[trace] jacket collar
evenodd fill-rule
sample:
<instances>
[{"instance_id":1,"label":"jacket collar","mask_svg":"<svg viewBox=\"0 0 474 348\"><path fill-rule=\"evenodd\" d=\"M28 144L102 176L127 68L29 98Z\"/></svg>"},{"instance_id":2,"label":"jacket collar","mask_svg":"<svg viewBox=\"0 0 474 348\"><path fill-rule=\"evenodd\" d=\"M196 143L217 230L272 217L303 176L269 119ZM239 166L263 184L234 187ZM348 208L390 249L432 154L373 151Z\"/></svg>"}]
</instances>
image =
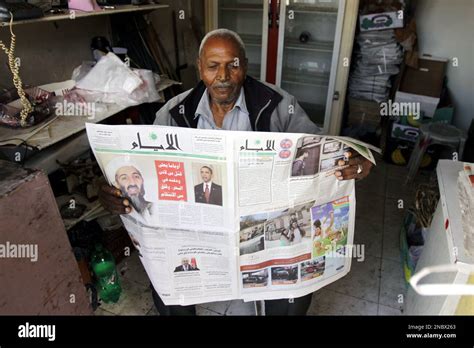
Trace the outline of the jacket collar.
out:
<instances>
[{"instance_id":1,"label":"jacket collar","mask_svg":"<svg viewBox=\"0 0 474 348\"><path fill-rule=\"evenodd\" d=\"M202 96L195 112L194 118L202 117L209 118L213 118L209 100L209 93L206 88ZM244 113L248 115L249 114L248 110L246 106L244 91L244 86L242 86L238 97L232 110L237 108ZM208 122L212 124L215 122L210 120L208 118Z\"/></svg>"},{"instance_id":2,"label":"jacket collar","mask_svg":"<svg viewBox=\"0 0 474 348\"><path fill-rule=\"evenodd\" d=\"M271 114L275 108L282 99L281 95L269 87L247 75L243 85L244 89L245 101L248 111L252 130L257 130L269 131L270 119ZM201 80L196 87L178 104L170 110L171 116L180 127L186 127L197 128L199 117L195 117L195 113L206 87ZM265 112L261 114L258 124L256 129L256 124L257 118L260 112L265 106Z\"/></svg>"}]
</instances>

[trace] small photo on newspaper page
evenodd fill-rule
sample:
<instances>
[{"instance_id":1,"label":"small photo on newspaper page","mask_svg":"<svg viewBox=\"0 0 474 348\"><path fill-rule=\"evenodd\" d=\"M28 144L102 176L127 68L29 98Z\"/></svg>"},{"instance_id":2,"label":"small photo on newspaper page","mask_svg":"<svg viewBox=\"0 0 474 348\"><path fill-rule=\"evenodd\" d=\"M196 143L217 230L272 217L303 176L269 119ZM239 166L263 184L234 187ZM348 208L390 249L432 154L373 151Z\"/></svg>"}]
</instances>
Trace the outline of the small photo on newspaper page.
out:
<instances>
[{"instance_id":1,"label":"small photo on newspaper page","mask_svg":"<svg viewBox=\"0 0 474 348\"><path fill-rule=\"evenodd\" d=\"M311 240L311 215L310 210L315 201L291 208L267 213L262 213L241 217L240 224L240 255L252 254L261 251L279 247L293 246L303 244L309 244Z\"/></svg>"},{"instance_id":2,"label":"small photo on newspaper page","mask_svg":"<svg viewBox=\"0 0 474 348\"><path fill-rule=\"evenodd\" d=\"M312 136L310 137L304 137L299 139L296 146L296 150L294 159L292 165L291 176L294 177L313 175L317 174L319 171L319 167L321 152L321 141L322 137L318 136Z\"/></svg>"},{"instance_id":3,"label":"small photo on newspaper page","mask_svg":"<svg viewBox=\"0 0 474 348\"><path fill-rule=\"evenodd\" d=\"M317 257L323 255L332 250L336 250L338 246L345 245L347 242L349 223L349 197L345 197L331 202L316 206L311 209L313 233L312 234L313 248L312 253L313 257Z\"/></svg>"},{"instance_id":4,"label":"small photo on newspaper page","mask_svg":"<svg viewBox=\"0 0 474 348\"><path fill-rule=\"evenodd\" d=\"M225 190L223 190L223 173L225 169L222 165L205 163L198 163L194 162L192 165L194 192L194 199L195 203L199 203L220 206L222 206L224 201L223 197L225 194Z\"/></svg>"}]
</instances>

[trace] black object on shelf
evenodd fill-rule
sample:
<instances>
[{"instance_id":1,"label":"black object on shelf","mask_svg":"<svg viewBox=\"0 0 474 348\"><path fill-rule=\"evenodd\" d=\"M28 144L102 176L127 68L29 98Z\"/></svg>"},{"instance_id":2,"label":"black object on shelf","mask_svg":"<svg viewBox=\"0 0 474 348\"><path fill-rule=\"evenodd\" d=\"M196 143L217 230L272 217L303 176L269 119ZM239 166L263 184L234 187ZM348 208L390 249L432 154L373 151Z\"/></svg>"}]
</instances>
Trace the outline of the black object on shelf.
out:
<instances>
[{"instance_id":1,"label":"black object on shelf","mask_svg":"<svg viewBox=\"0 0 474 348\"><path fill-rule=\"evenodd\" d=\"M311 33L308 32L308 31L304 31L300 34L299 39L299 40L301 43L305 43L308 42L311 38Z\"/></svg>"},{"instance_id":2,"label":"black object on shelf","mask_svg":"<svg viewBox=\"0 0 474 348\"><path fill-rule=\"evenodd\" d=\"M97 37L93 37L91 43L91 48L92 50L96 49L101 51L105 53L111 52L113 50L112 49L109 42L106 37L100 36L95 36Z\"/></svg>"}]
</instances>

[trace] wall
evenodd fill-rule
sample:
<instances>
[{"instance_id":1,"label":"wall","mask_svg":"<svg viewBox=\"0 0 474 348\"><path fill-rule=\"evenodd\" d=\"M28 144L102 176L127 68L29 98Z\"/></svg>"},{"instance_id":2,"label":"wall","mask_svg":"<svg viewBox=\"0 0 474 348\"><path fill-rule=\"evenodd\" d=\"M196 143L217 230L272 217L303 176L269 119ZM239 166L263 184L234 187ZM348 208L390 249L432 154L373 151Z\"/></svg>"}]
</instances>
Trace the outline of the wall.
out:
<instances>
[{"instance_id":1,"label":"wall","mask_svg":"<svg viewBox=\"0 0 474 348\"><path fill-rule=\"evenodd\" d=\"M451 59L457 57L460 65L454 68L450 62L447 70L448 86L451 93L455 108L454 125L467 130L474 116L474 43L472 36L474 32L474 0L419 0L417 4L416 15L420 52Z\"/></svg>"},{"instance_id":2,"label":"wall","mask_svg":"<svg viewBox=\"0 0 474 348\"><path fill-rule=\"evenodd\" d=\"M200 42L204 29L204 5L202 0L163 0L159 3L170 5L168 9L153 12L150 16L150 18L169 58L172 64L176 67L176 47L174 42L173 25L173 15L177 17L176 22L179 64L183 65L187 63L188 67L180 71L184 90L194 87L199 80L196 63Z\"/></svg>"},{"instance_id":3,"label":"wall","mask_svg":"<svg viewBox=\"0 0 474 348\"><path fill-rule=\"evenodd\" d=\"M70 78L73 70L77 66L84 60L92 60L90 48L91 38L98 35L108 37L108 21L106 16L97 16L99 17L80 18L73 20L64 20L56 22L45 22L12 26L16 37L16 43L15 56L21 58L20 75L24 84L37 85L66 80ZM10 72L7 65L7 57L2 50L0 56L0 88L5 88L13 86ZM0 32L0 38L9 48L10 42L10 32L8 27L1 27Z\"/></svg>"}]
</instances>

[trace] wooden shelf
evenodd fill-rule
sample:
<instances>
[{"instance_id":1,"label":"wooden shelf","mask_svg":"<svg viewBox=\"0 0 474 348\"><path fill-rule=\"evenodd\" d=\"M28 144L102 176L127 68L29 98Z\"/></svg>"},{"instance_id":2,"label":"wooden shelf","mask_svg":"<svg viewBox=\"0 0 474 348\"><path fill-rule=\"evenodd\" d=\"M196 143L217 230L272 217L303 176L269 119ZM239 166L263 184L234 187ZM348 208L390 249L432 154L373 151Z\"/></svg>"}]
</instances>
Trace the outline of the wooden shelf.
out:
<instances>
[{"instance_id":1,"label":"wooden shelf","mask_svg":"<svg viewBox=\"0 0 474 348\"><path fill-rule=\"evenodd\" d=\"M75 10L75 19L78 19L88 17L104 15L109 15L121 13L137 12L142 11L151 11L164 8L168 8L170 5L158 5L115 5L113 9L103 9L100 11L86 12ZM71 10L63 10L66 12L62 14L47 14L43 17L39 18L23 20L14 21L12 25L28 24L33 23L48 22L64 20L71 19ZM0 27L9 27L9 22L0 22Z\"/></svg>"}]
</instances>

